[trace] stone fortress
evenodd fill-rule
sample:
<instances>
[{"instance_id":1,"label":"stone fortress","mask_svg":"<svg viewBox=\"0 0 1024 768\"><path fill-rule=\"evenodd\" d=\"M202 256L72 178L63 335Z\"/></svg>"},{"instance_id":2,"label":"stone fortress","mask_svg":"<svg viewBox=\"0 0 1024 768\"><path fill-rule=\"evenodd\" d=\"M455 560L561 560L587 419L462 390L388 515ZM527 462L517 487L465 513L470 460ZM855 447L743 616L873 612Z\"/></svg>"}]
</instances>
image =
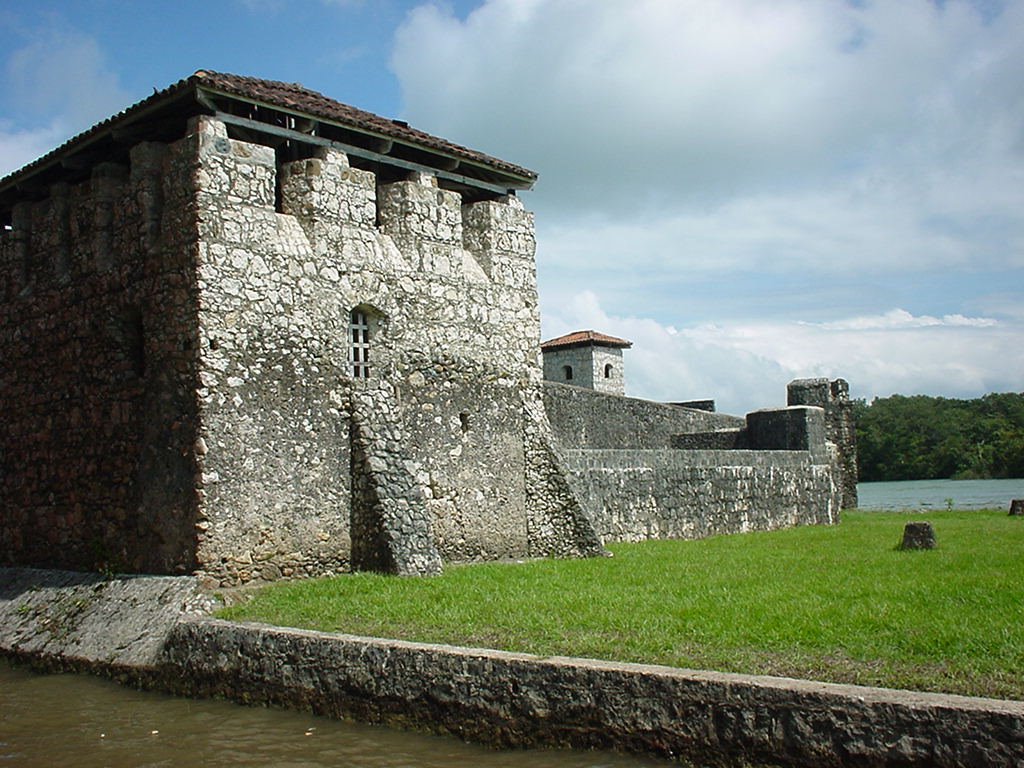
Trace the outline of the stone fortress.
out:
<instances>
[{"instance_id":1,"label":"stone fortress","mask_svg":"<svg viewBox=\"0 0 1024 768\"><path fill-rule=\"evenodd\" d=\"M200 71L86 131L0 182L0 420L0 565L159 573L197 573L222 585L367 569L403 574L435 574L449 561L603 554L606 541L703 535L837 521L841 507L855 505L855 459L846 383L815 379L791 384L789 407L736 416L624 397L620 340L598 334L597 349L566 345L560 380L543 381L532 218L516 196L537 180L533 172L339 103L299 85Z\"/></svg>"}]
</instances>

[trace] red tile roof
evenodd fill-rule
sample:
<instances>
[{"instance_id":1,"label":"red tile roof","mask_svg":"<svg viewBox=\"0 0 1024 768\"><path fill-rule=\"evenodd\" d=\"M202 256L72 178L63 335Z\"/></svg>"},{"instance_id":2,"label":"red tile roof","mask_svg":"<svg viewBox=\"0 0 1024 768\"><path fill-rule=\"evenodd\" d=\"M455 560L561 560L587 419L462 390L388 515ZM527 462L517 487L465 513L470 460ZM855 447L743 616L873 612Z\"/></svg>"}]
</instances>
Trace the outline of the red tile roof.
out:
<instances>
[{"instance_id":1,"label":"red tile roof","mask_svg":"<svg viewBox=\"0 0 1024 768\"><path fill-rule=\"evenodd\" d=\"M541 343L541 350L547 350L589 345L622 348L628 348L632 346L632 342L591 330L576 331Z\"/></svg>"},{"instance_id":2,"label":"red tile roof","mask_svg":"<svg viewBox=\"0 0 1024 768\"><path fill-rule=\"evenodd\" d=\"M406 122L387 118L341 103L296 83L288 83L209 71L199 70L184 82L195 81L209 88L325 119L419 146L427 147L519 175L536 178L535 172L453 143L411 127Z\"/></svg>"},{"instance_id":3,"label":"red tile roof","mask_svg":"<svg viewBox=\"0 0 1024 768\"><path fill-rule=\"evenodd\" d=\"M43 171L59 168L63 159L77 152L84 153L109 144L120 130L128 135L128 125L142 134L158 130L155 126L172 115L207 113L212 111L208 95L222 94L267 107L317 119L363 134L418 148L455 160L463 160L507 180L511 188L530 188L537 178L535 172L417 130L403 121L390 119L343 104L301 85L202 70L175 83L97 124L48 153L0 180L0 196L4 196L18 184Z\"/></svg>"}]
</instances>

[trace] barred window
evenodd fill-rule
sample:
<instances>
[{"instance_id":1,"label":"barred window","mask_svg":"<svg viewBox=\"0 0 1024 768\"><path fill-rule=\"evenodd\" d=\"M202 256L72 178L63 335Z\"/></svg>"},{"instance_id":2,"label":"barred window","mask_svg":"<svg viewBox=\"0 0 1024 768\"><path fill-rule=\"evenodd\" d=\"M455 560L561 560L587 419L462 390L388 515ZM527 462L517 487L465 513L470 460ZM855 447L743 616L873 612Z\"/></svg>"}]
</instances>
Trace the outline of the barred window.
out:
<instances>
[{"instance_id":1,"label":"barred window","mask_svg":"<svg viewBox=\"0 0 1024 768\"><path fill-rule=\"evenodd\" d=\"M363 310L356 309L351 311L349 328L350 336L350 360L352 377L364 379L369 378L370 328L367 315Z\"/></svg>"}]
</instances>

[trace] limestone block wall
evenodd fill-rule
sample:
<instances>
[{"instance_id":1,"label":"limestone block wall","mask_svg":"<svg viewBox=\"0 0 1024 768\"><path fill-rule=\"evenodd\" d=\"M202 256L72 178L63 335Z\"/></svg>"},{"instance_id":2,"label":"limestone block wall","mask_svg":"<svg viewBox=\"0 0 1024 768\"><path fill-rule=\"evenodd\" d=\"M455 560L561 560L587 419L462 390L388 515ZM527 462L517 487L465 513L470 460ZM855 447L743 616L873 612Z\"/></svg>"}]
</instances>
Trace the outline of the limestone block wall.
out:
<instances>
[{"instance_id":1,"label":"limestone block wall","mask_svg":"<svg viewBox=\"0 0 1024 768\"><path fill-rule=\"evenodd\" d=\"M513 198L466 205L426 174L380 185L372 172L351 166L345 154L331 150L275 168L271 150L229 139L220 123L201 117L196 126L200 221L200 312L203 526L199 557L205 571L226 582L372 567L399 572L434 572L438 559L449 561L525 556L537 551L526 506L527 492L544 494L551 482L526 461L525 392L538 389L541 377L536 352L539 327L533 259L532 216ZM351 375L349 319L355 308L369 317L369 378ZM275 210L274 175L278 173L280 211Z\"/></svg>"},{"instance_id":2,"label":"limestone block wall","mask_svg":"<svg viewBox=\"0 0 1024 768\"><path fill-rule=\"evenodd\" d=\"M227 583L347 569L350 471L347 380L347 310L333 294L331 264L320 263L296 218L275 211L277 172L273 149L228 138L223 123L198 117L181 143L193 159L198 248L196 279L198 294L200 457L201 500L198 563L201 571Z\"/></svg>"},{"instance_id":3,"label":"limestone block wall","mask_svg":"<svg viewBox=\"0 0 1024 768\"><path fill-rule=\"evenodd\" d=\"M739 417L612 395L582 388L546 381L543 387L544 406L556 437L561 445L567 448L668 448L673 435L745 428L745 419Z\"/></svg>"},{"instance_id":4,"label":"limestone block wall","mask_svg":"<svg viewBox=\"0 0 1024 768\"><path fill-rule=\"evenodd\" d=\"M543 363L545 380L587 388L609 394L621 396L625 394L622 353L622 349L593 345L547 349L543 354Z\"/></svg>"},{"instance_id":5,"label":"limestone block wall","mask_svg":"<svg viewBox=\"0 0 1024 768\"><path fill-rule=\"evenodd\" d=\"M85 184L55 186L47 199L19 205L0 242L4 278L0 336L3 354L3 482L2 558L12 564L173 572L194 570L222 584L344 571L361 564L402 573L432 572L444 561L600 551L600 543L565 482L540 399L539 333L532 217L513 196L467 205L425 173L386 183L333 150L282 165L272 148L233 139L218 120L197 116L171 145L143 144L132 150L130 168L99 164ZM357 376L350 359L353 310L367 322L369 377Z\"/></svg>"},{"instance_id":6,"label":"limestone block wall","mask_svg":"<svg viewBox=\"0 0 1024 768\"><path fill-rule=\"evenodd\" d=\"M86 569L100 568L176 572L191 570L195 561L195 469L192 450L196 431L195 356L194 214L188 195L188 172L179 155L161 144L136 145L127 165L99 164L84 182L55 184L44 197L18 203L0 241L0 421L0 562Z\"/></svg>"},{"instance_id":7,"label":"limestone block wall","mask_svg":"<svg viewBox=\"0 0 1024 768\"><path fill-rule=\"evenodd\" d=\"M837 447L837 469L843 494L842 505L843 509L856 508L858 504L857 491L858 468L856 442L856 428L853 412L853 404L849 397L849 384L843 379L829 380L825 378L801 379L790 382L787 388L787 403L792 406L808 405L824 408L827 439Z\"/></svg>"},{"instance_id":8,"label":"limestone block wall","mask_svg":"<svg viewBox=\"0 0 1024 768\"><path fill-rule=\"evenodd\" d=\"M634 450L565 450L565 461L572 477L571 483L604 542L671 538L686 539L810 524L833 524L839 522L839 498L829 463L814 463L806 451L694 450Z\"/></svg>"},{"instance_id":9,"label":"limestone block wall","mask_svg":"<svg viewBox=\"0 0 1024 768\"><path fill-rule=\"evenodd\" d=\"M819 523L838 523L842 496L835 468L836 450L826 442L826 411L809 405L756 411L743 418L610 395L545 381L544 403L571 488L602 542L671 538L691 538Z\"/></svg>"}]
</instances>

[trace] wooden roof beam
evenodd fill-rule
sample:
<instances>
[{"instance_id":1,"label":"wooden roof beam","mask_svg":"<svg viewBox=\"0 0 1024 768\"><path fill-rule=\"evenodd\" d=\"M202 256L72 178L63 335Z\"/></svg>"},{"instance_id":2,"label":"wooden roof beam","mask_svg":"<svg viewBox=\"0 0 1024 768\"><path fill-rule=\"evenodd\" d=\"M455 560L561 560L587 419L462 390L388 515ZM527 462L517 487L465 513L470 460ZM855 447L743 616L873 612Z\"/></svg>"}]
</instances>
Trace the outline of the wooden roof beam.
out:
<instances>
[{"instance_id":1,"label":"wooden roof beam","mask_svg":"<svg viewBox=\"0 0 1024 768\"><path fill-rule=\"evenodd\" d=\"M313 136L283 127L233 115L225 112L217 112L214 116L228 125L237 126L261 133L339 150L353 156L407 170L423 172L434 175L440 179L502 195L511 193L518 189L528 189L530 184L522 182L503 184L497 184L448 171L435 165L411 161L367 149L317 136ZM444 156L437 156L438 160L449 160Z\"/></svg>"}]
</instances>

